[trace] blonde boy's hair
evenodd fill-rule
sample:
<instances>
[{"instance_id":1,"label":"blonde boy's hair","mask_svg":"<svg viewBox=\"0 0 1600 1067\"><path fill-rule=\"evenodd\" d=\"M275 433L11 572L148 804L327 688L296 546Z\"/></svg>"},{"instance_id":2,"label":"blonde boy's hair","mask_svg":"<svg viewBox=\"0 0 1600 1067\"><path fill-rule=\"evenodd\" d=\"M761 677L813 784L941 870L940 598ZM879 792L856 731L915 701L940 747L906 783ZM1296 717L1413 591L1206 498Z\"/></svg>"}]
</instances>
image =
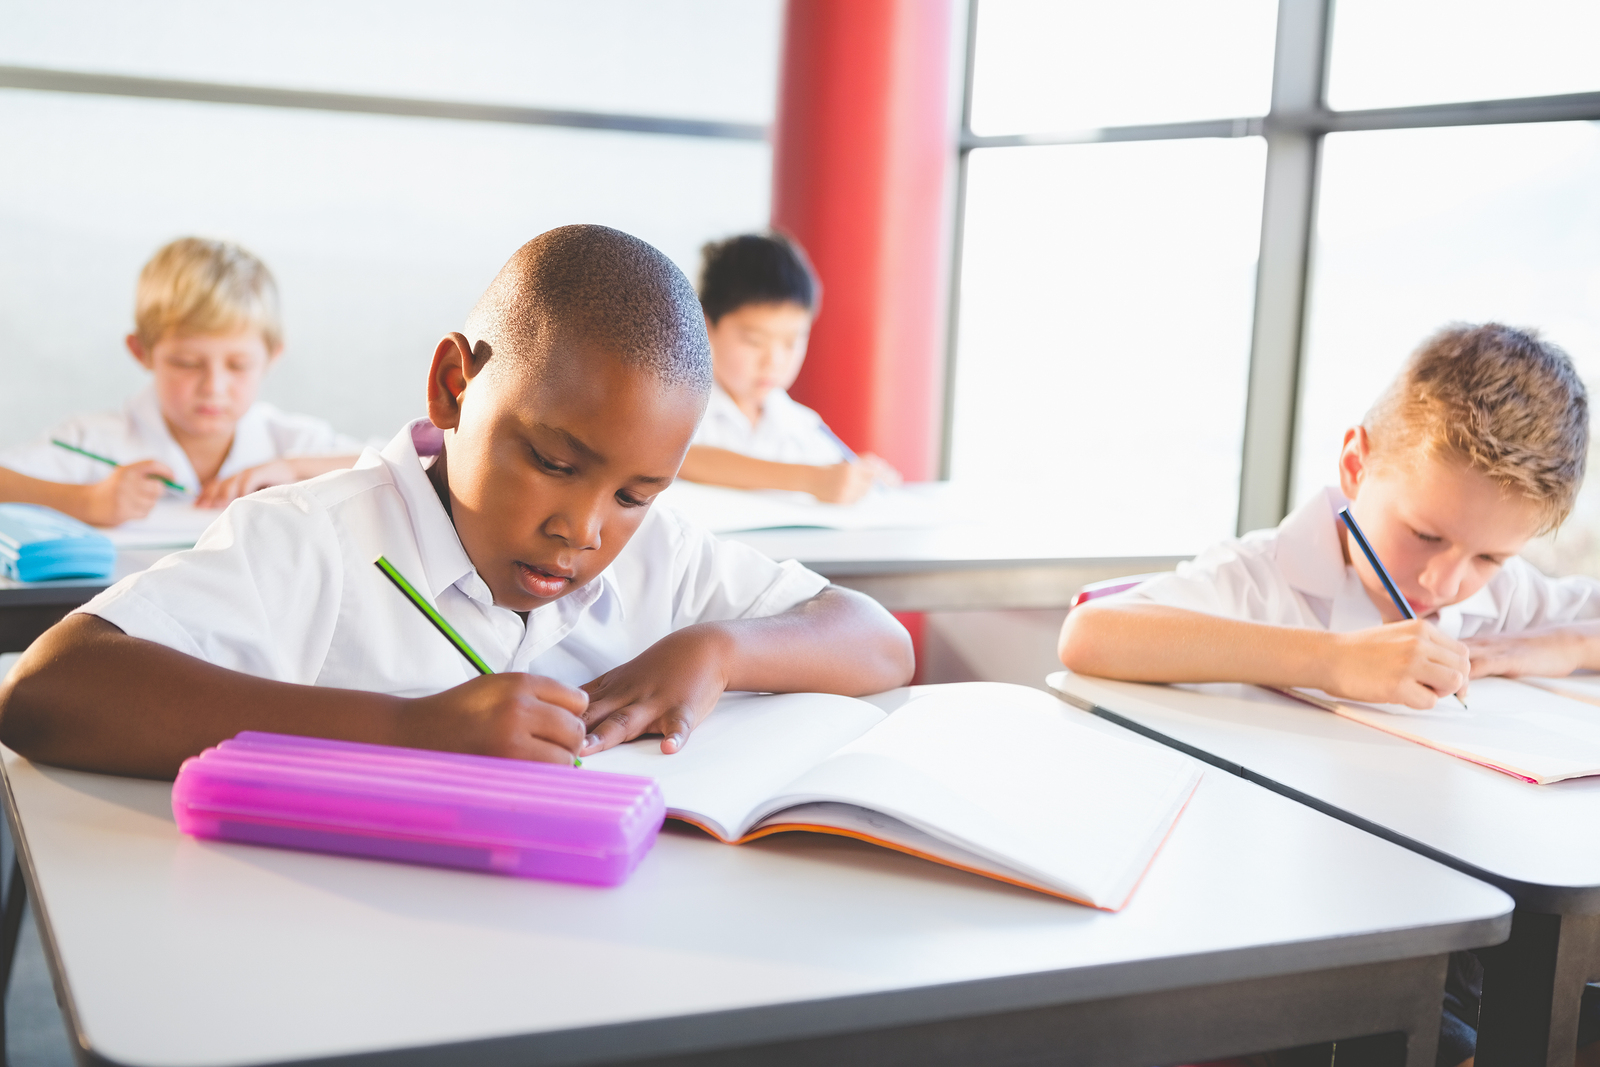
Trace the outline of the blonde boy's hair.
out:
<instances>
[{"instance_id":1,"label":"blonde boy's hair","mask_svg":"<svg viewBox=\"0 0 1600 1067\"><path fill-rule=\"evenodd\" d=\"M1543 522L1540 533L1556 528L1569 514L1584 475L1588 438L1587 395L1568 354L1533 331L1491 323L1481 325L1451 324L1428 339L1410 357L1399 375L1364 418L1373 455L1380 461L1421 456L1459 462L1539 504Z\"/></svg>"},{"instance_id":2,"label":"blonde boy's hair","mask_svg":"<svg viewBox=\"0 0 1600 1067\"><path fill-rule=\"evenodd\" d=\"M278 292L274 279L264 263L238 244L185 236L159 249L141 270L137 286L135 315L136 335L147 352L170 331L182 334L221 334L249 328L258 329L269 352L275 352L282 347L282 330Z\"/></svg>"}]
</instances>

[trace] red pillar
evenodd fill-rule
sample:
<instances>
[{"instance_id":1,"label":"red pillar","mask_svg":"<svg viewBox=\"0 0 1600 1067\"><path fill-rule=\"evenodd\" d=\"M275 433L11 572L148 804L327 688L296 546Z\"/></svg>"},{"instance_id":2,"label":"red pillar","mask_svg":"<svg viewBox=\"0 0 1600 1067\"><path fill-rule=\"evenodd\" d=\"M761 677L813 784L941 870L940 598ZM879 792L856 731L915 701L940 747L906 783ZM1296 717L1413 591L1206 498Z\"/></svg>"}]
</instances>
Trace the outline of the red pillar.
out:
<instances>
[{"instance_id":1,"label":"red pillar","mask_svg":"<svg viewBox=\"0 0 1600 1067\"><path fill-rule=\"evenodd\" d=\"M875 452L913 481L937 478L947 297L948 191L955 149L950 109L951 0L788 0L780 93L775 133L772 224L804 245L823 283L823 305L812 332L806 364L791 393L816 411L857 452Z\"/></svg>"}]
</instances>

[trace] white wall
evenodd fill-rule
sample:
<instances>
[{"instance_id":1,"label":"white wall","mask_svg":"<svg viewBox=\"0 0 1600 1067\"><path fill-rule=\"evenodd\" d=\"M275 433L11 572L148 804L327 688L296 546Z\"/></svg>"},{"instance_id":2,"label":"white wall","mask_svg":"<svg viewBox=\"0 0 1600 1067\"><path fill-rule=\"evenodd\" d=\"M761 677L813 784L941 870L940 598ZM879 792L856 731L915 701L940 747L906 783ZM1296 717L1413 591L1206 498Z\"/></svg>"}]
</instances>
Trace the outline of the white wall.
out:
<instances>
[{"instance_id":1,"label":"white wall","mask_svg":"<svg viewBox=\"0 0 1600 1067\"><path fill-rule=\"evenodd\" d=\"M551 227L576 221L616 225L658 245L692 275L702 241L767 223L771 154L764 143L0 89L0 125L8 146L0 185L0 445L34 435L76 408L116 406L143 378L120 344L132 324L133 287L139 266L162 242L189 233L237 239L267 260L283 290L288 348L265 393L282 406L323 416L357 436L384 438L421 408L423 370L439 336L458 327L484 285L518 244ZM608 0L604 3L332 4L69 3L30 5L0 1L0 63L183 78L763 123L772 118L781 0Z\"/></svg>"}]
</instances>

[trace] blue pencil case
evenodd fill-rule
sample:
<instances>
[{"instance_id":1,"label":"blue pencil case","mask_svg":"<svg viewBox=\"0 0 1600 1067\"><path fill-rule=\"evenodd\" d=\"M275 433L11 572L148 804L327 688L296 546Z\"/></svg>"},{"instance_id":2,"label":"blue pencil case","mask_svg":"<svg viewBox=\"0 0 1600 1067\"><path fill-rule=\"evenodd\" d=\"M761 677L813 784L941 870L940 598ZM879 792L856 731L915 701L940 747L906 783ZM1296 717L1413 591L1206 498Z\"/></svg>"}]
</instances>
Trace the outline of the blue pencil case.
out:
<instances>
[{"instance_id":1,"label":"blue pencil case","mask_svg":"<svg viewBox=\"0 0 1600 1067\"><path fill-rule=\"evenodd\" d=\"M26 504L0 504L0 571L11 578L28 582L66 578L110 578L115 564L115 548L108 537L84 523L49 508Z\"/></svg>"}]
</instances>

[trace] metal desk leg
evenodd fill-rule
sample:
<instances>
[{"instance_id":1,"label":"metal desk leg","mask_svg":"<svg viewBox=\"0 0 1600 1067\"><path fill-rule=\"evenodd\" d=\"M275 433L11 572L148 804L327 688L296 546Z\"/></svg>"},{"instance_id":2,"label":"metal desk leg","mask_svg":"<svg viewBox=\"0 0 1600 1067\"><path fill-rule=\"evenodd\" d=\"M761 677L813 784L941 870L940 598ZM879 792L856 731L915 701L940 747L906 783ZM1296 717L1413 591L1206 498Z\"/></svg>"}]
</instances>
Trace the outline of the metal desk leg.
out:
<instances>
[{"instance_id":1,"label":"metal desk leg","mask_svg":"<svg viewBox=\"0 0 1600 1067\"><path fill-rule=\"evenodd\" d=\"M0 918L0 1067L4 1067L8 1062L6 1024L6 997L9 987L9 981L16 953L22 919L26 902L26 889L19 861L14 857L4 897L3 914Z\"/></svg>"},{"instance_id":2,"label":"metal desk leg","mask_svg":"<svg viewBox=\"0 0 1600 1067\"><path fill-rule=\"evenodd\" d=\"M1579 1007L1584 983L1600 973L1600 915L1556 915L1518 910L1514 911L1511 938L1501 946L1478 951L1486 967L1476 1060L1477 1067L1572 1066L1576 1049Z\"/></svg>"}]
</instances>

